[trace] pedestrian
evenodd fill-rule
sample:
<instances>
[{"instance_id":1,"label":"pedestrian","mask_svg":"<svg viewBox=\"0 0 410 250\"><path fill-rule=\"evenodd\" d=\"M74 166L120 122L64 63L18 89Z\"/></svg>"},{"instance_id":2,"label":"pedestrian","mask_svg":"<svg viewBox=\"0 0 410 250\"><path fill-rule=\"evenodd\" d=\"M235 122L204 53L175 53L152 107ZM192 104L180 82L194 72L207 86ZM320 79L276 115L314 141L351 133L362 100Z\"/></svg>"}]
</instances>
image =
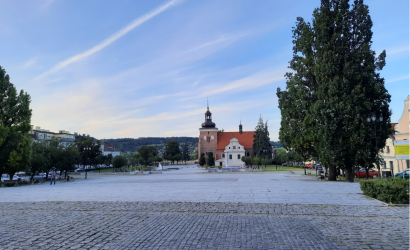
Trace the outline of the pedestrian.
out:
<instances>
[{"instance_id":1,"label":"pedestrian","mask_svg":"<svg viewBox=\"0 0 410 250\"><path fill-rule=\"evenodd\" d=\"M54 179L54 186L55 184L56 174L55 170L54 172L52 172L51 176L51 180L50 185L52 185Z\"/></svg>"}]
</instances>

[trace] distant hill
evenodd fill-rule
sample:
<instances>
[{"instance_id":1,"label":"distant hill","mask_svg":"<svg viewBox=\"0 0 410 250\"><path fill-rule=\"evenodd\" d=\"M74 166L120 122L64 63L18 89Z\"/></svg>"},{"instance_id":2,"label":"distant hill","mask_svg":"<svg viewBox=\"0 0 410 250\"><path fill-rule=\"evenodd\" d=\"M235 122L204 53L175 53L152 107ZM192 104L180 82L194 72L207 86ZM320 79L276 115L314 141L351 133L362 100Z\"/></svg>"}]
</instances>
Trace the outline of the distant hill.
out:
<instances>
[{"instance_id":1,"label":"distant hill","mask_svg":"<svg viewBox=\"0 0 410 250\"><path fill-rule=\"evenodd\" d=\"M110 142L118 148L123 152L128 151L134 152L138 151L140 147L146 145L150 145L155 146L158 150L164 147L167 141L174 140L180 143L187 143L191 147L196 147L198 142L198 137L142 137L140 138L130 138L108 139L103 140Z\"/></svg>"},{"instance_id":2,"label":"distant hill","mask_svg":"<svg viewBox=\"0 0 410 250\"><path fill-rule=\"evenodd\" d=\"M275 141L277 142L273 141L270 141L271 146L273 146L275 148L282 148L283 147L280 141Z\"/></svg>"}]
</instances>

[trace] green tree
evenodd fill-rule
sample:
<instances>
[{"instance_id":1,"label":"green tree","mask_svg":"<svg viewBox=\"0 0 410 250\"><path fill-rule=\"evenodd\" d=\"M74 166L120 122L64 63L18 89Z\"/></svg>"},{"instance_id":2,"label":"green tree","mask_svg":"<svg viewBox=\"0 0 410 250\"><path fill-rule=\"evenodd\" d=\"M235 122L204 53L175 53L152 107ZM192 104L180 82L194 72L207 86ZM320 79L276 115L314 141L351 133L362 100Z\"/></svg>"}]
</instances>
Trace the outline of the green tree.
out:
<instances>
[{"instance_id":1,"label":"green tree","mask_svg":"<svg viewBox=\"0 0 410 250\"><path fill-rule=\"evenodd\" d=\"M44 167L46 164L47 159L45 155L46 150L46 146L44 142L40 141L33 141L32 144L32 151L31 160L29 164L27 165L26 174L30 175L30 180L33 180L34 175L37 173L44 171Z\"/></svg>"},{"instance_id":2,"label":"green tree","mask_svg":"<svg viewBox=\"0 0 410 250\"><path fill-rule=\"evenodd\" d=\"M190 160L189 150L188 148L188 144L186 143L185 142L182 148L182 161L185 161L185 164L187 160Z\"/></svg>"},{"instance_id":3,"label":"green tree","mask_svg":"<svg viewBox=\"0 0 410 250\"><path fill-rule=\"evenodd\" d=\"M288 160L287 153L285 149L278 149L276 150L275 151L275 162L278 164L282 164L288 162Z\"/></svg>"},{"instance_id":4,"label":"green tree","mask_svg":"<svg viewBox=\"0 0 410 250\"><path fill-rule=\"evenodd\" d=\"M131 164L134 166L138 166L139 163L141 158L140 154L137 152L138 153L134 153L131 159Z\"/></svg>"},{"instance_id":5,"label":"green tree","mask_svg":"<svg viewBox=\"0 0 410 250\"><path fill-rule=\"evenodd\" d=\"M254 165L258 166L258 170L259 168L260 163L261 165L261 159L257 156L255 156L252 160L253 165Z\"/></svg>"},{"instance_id":6,"label":"green tree","mask_svg":"<svg viewBox=\"0 0 410 250\"><path fill-rule=\"evenodd\" d=\"M267 157L272 155L272 151L270 141L267 122L264 125L262 117L260 116L258 123L255 129L254 139L253 144L253 149L256 156L263 157Z\"/></svg>"},{"instance_id":7,"label":"green tree","mask_svg":"<svg viewBox=\"0 0 410 250\"><path fill-rule=\"evenodd\" d=\"M101 146L100 141L89 138L87 138L81 137L77 139L76 143L75 143L77 147L80 154L81 161L84 166L85 174L85 179L87 179L87 172L88 168L86 166L88 165L93 166L97 165L98 160L97 157L102 153L101 150Z\"/></svg>"},{"instance_id":8,"label":"green tree","mask_svg":"<svg viewBox=\"0 0 410 250\"><path fill-rule=\"evenodd\" d=\"M353 181L353 174L352 167L364 157L373 162L377 161L377 153L374 146L369 149L370 153L364 156L363 151L368 151L368 146L375 143L374 128L366 124L366 117L373 112L378 116L382 115L385 122L376 128L377 140L380 149L384 147L386 139L390 133L390 113L389 108L390 96L384 86L384 79L375 71L380 71L385 65L385 50L376 59L375 52L371 49L372 39L372 23L367 5L364 5L362 0L357 0L351 5L346 0L337 0L329 1L321 0L321 6L314 11L312 24L305 22L302 18L298 18L296 26L293 30L294 54L289 66L294 72L285 74L288 80L286 92L278 90L279 105L282 115L280 138L287 147L298 152L304 159L318 156L320 161L329 169L329 180L336 180L336 166L345 168L347 181Z\"/></svg>"},{"instance_id":9,"label":"green tree","mask_svg":"<svg viewBox=\"0 0 410 250\"><path fill-rule=\"evenodd\" d=\"M180 146L178 142L176 140L172 140L167 142L165 147L164 158L171 161L172 163L173 164L174 164L175 158L176 155L181 154L181 152L179 146Z\"/></svg>"},{"instance_id":10,"label":"green tree","mask_svg":"<svg viewBox=\"0 0 410 250\"><path fill-rule=\"evenodd\" d=\"M203 153L201 153L199 160L199 164L200 166L204 166L206 163L205 154Z\"/></svg>"},{"instance_id":11,"label":"green tree","mask_svg":"<svg viewBox=\"0 0 410 250\"><path fill-rule=\"evenodd\" d=\"M122 155L118 155L114 157L112 162L114 170L116 168L120 168L120 169L125 166L127 165L128 161L126 157Z\"/></svg>"},{"instance_id":12,"label":"green tree","mask_svg":"<svg viewBox=\"0 0 410 250\"><path fill-rule=\"evenodd\" d=\"M261 158L261 164L265 166L266 169L266 165L268 165L272 163L272 159L265 157L263 158Z\"/></svg>"},{"instance_id":13,"label":"green tree","mask_svg":"<svg viewBox=\"0 0 410 250\"><path fill-rule=\"evenodd\" d=\"M215 164L214 155L213 157L213 152L208 152L207 155L208 156L207 159L207 165L210 166L214 166Z\"/></svg>"},{"instance_id":14,"label":"green tree","mask_svg":"<svg viewBox=\"0 0 410 250\"><path fill-rule=\"evenodd\" d=\"M24 170L29 164L31 153L31 141L28 134L31 129L30 121L32 112L29 107L31 100L30 95L21 90L19 94L14 86L10 81L10 78L5 69L0 66L0 177L5 171L9 174L11 179L17 171Z\"/></svg>"},{"instance_id":15,"label":"green tree","mask_svg":"<svg viewBox=\"0 0 410 250\"><path fill-rule=\"evenodd\" d=\"M69 171L73 171L75 168L76 164L80 163L81 161L81 157L79 152L78 149L75 144L70 144L70 145L63 147L60 148L62 149L58 152L61 154L59 158L60 160L60 176L64 171L65 173L65 177L67 178L67 182L69 180L68 173Z\"/></svg>"},{"instance_id":16,"label":"green tree","mask_svg":"<svg viewBox=\"0 0 410 250\"><path fill-rule=\"evenodd\" d=\"M139 154L141 157L141 163L145 165L146 166L150 164L154 161L154 156L155 158L158 154L158 152L156 148L152 146L141 146L139 150Z\"/></svg>"}]
</instances>

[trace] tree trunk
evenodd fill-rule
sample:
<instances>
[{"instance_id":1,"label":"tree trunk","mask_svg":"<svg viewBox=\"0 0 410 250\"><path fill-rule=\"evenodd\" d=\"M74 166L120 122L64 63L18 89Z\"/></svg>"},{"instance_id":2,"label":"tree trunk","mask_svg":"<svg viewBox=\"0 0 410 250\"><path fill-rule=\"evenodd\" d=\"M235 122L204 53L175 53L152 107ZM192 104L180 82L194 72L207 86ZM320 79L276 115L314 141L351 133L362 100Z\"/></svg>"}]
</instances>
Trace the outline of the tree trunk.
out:
<instances>
[{"instance_id":1,"label":"tree trunk","mask_svg":"<svg viewBox=\"0 0 410 250\"><path fill-rule=\"evenodd\" d=\"M304 167L304 173L306 176L306 167Z\"/></svg>"},{"instance_id":2,"label":"tree trunk","mask_svg":"<svg viewBox=\"0 0 410 250\"><path fill-rule=\"evenodd\" d=\"M337 177L337 171L336 166L330 165L329 167L328 180L331 181L335 181Z\"/></svg>"},{"instance_id":3,"label":"tree trunk","mask_svg":"<svg viewBox=\"0 0 410 250\"><path fill-rule=\"evenodd\" d=\"M347 166L345 167L346 171L346 182L354 182L354 179L353 170L352 166Z\"/></svg>"},{"instance_id":4,"label":"tree trunk","mask_svg":"<svg viewBox=\"0 0 410 250\"><path fill-rule=\"evenodd\" d=\"M366 178L367 180L369 176L368 175L369 168L364 169L366 170Z\"/></svg>"},{"instance_id":5,"label":"tree trunk","mask_svg":"<svg viewBox=\"0 0 410 250\"><path fill-rule=\"evenodd\" d=\"M345 168L343 168L342 172L343 170L343 177L347 177L345 175Z\"/></svg>"}]
</instances>

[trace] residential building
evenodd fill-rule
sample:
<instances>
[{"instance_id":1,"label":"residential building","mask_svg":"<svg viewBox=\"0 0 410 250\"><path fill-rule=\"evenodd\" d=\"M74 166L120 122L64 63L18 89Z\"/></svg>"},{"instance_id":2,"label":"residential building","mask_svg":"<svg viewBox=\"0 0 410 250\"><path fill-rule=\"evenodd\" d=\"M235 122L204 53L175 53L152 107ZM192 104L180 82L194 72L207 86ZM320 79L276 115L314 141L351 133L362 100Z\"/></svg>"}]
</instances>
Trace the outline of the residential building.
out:
<instances>
[{"instance_id":1,"label":"residential building","mask_svg":"<svg viewBox=\"0 0 410 250\"><path fill-rule=\"evenodd\" d=\"M393 175L398 172L399 172L399 168L397 159L396 159L394 143L395 137L395 132L394 132L387 138L385 147L381 150L380 155L383 160L383 164L382 168L383 176L389 176L388 172L391 172L391 175ZM392 127L393 130L397 123L391 123Z\"/></svg>"},{"instance_id":2,"label":"residential building","mask_svg":"<svg viewBox=\"0 0 410 250\"><path fill-rule=\"evenodd\" d=\"M57 133L56 132L52 132L49 130L41 129L41 127L37 126L34 129L34 125L32 125L32 130L30 130L29 134L32 138L34 140L59 140L61 144L65 146L69 144L71 144L75 142L75 134L71 134L69 131L61 130Z\"/></svg>"},{"instance_id":3,"label":"residential building","mask_svg":"<svg viewBox=\"0 0 410 250\"><path fill-rule=\"evenodd\" d=\"M111 143L103 140L101 140L101 150L103 155L108 155L110 154L114 157L121 154L121 151Z\"/></svg>"}]
</instances>

